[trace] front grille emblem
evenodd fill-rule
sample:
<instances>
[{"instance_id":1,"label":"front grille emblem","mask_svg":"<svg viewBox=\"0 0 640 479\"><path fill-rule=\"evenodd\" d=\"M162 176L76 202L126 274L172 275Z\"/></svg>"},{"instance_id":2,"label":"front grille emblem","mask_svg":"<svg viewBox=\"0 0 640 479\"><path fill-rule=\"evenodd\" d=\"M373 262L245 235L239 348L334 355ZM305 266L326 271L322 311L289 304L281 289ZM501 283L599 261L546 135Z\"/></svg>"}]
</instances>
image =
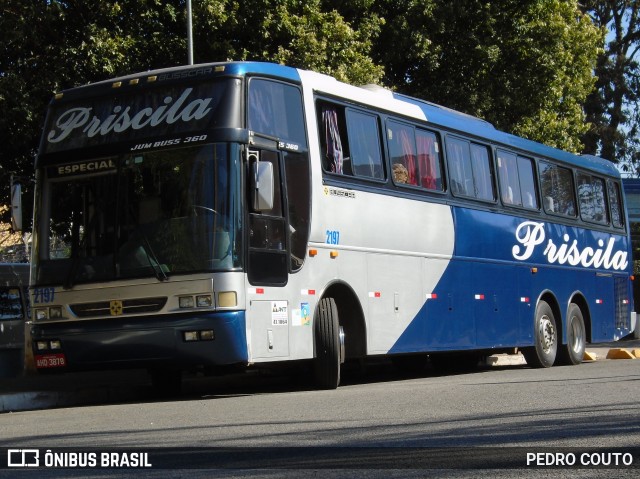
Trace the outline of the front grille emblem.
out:
<instances>
[{"instance_id":1,"label":"front grille emblem","mask_svg":"<svg viewBox=\"0 0 640 479\"><path fill-rule=\"evenodd\" d=\"M123 304L121 300L113 300L111 301L110 302L110 314L113 316L117 316L122 315L123 311Z\"/></svg>"}]
</instances>

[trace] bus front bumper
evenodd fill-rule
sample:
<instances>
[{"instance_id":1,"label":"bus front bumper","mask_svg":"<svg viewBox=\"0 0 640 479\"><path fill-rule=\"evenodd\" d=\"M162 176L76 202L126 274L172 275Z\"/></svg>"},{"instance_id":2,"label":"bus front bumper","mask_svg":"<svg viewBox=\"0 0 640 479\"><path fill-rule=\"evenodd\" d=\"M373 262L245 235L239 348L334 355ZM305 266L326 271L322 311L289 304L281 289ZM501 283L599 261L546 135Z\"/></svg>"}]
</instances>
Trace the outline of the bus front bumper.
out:
<instances>
[{"instance_id":1,"label":"bus front bumper","mask_svg":"<svg viewBox=\"0 0 640 479\"><path fill-rule=\"evenodd\" d=\"M161 368L184 369L248 363L248 354L244 311L188 315L174 315L159 317L137 317L84 321L38 324L32 326L33 347L36 365L39 370L90 370L124 368Z\"/></svg>"}]
</instances>

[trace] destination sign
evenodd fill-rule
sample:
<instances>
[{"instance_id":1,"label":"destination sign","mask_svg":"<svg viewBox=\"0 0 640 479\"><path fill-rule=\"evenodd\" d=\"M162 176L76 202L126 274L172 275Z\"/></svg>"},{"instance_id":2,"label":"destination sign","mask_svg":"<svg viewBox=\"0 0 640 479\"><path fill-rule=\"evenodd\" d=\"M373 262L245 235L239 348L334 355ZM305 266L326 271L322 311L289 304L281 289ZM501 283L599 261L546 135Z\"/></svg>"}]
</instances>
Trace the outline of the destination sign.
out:
<instances>
[{"instance_id":1,"label":"destination sign","mask_svg":"<svg viewBox=\"0 0 640 479\"><path fill-rule=\"evenodd\" d=\"M134 142L183 134L195 131L202 131L217 126L221 118L228 118L228 113L218 111L224 98L233 95L229 90L234 80L229 79L220 81L188 86L184 85L143 90L141 89L118 95L118 94L54 105L49 114L45 133L44 154L122 142Z\"/></svg>"}]
</instances>

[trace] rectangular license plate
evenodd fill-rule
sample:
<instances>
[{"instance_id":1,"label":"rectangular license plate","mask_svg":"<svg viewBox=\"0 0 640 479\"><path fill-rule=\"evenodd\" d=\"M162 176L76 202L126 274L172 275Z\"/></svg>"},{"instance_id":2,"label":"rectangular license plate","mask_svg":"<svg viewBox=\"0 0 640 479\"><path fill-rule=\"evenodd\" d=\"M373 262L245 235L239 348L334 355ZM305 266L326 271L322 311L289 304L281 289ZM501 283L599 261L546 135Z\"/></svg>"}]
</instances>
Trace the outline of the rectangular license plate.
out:
<instances>
[{"instance_id":1,"label":"rectangular license plate","mask_svg":"<svg viewBox=\"0 0 640 479\"><path fill-rule=\"evenodd\" d=\"M66 359L64 353L54 353L56 354L37 355L35 356L36 366L38 368L53 368L62 367L66 366Z\"/></svg>"}]
</instances>

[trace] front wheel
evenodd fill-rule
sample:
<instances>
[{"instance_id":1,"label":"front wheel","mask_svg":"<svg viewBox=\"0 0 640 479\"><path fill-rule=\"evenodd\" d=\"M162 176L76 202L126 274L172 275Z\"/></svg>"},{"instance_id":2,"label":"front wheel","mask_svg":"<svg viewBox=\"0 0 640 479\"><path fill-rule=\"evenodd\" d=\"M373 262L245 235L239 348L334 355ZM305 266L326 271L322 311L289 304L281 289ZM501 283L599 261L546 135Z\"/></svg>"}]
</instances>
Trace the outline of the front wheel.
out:
<instances>
[{"instance_id":1,"label":"front wheel","mask_svg":"<svg viewBox=\"0 0 640 479\"><path fill-rule=\"evenodd\" d=\"M315 381L317 386L322 389L336 389L340 382L341 347L340 330L337 307L333 298L324 298L319 302L314 319L314 330L316 357L314 366L315 374Z\"/></svg>"},{"instance_id":2,"label":"front wheel","mask_svg":"<svg viewBox=\"0 0 640 479\"><path fill-rule=\"evenodd\" d=\"M568 365L576 365L581 363L583 359L586 345L586 332L583 315L581 309L576 304L572 303L569 308L567 323L567 341L566 345L562 345L559 354L559 364Z\"/></svg>"},{"instance_id":3,"label":"front wheel","mask_svg":"<svg viewBox=\"0 0 640 479\"><path fill-rule=\"evenodd\" d=\"M535 368L547 368L553 366L556 358L558 347L558 337L555 318L551 307L544 301L540 301L537 307L536 311L534 327L534 346L523 349L523 354L529 366Z\"/></svg>"}]
</instances>

